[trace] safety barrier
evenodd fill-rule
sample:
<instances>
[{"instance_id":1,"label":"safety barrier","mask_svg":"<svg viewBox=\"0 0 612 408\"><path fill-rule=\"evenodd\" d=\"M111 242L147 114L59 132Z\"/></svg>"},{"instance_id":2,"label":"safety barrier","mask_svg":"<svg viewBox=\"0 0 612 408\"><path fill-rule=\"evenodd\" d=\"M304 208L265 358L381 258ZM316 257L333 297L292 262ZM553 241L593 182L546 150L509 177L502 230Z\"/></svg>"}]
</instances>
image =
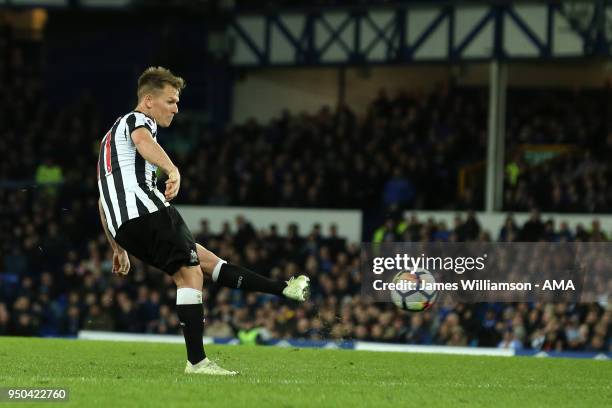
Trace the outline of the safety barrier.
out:
<instances>
[{"instance_id":1,"label":"safety barrier","mask_svg":"<svg viewBox=\"0 0 612 408\"><path fill-rule=\"evenodd\" d=\"M543 357L578 358L601 360L612 360L612 352L576 352L566 351L562 352L530 350L518 350L497 348L475 347L463 347L395 344L359 341L317 341L290 339L288 340L273 340L266 342L266 345L280 347L337 349L383 352L398 352L444 354L483 356L494 356L505 357L520 356ZM183 336L177 335L142 334L94 331L80 331L77 338L83 340L97 340L139 342L176 343L183 343ZM204 337L204 344L238 345L239 341L235 338L220 338Z\"/></svg>"}]
</instances>

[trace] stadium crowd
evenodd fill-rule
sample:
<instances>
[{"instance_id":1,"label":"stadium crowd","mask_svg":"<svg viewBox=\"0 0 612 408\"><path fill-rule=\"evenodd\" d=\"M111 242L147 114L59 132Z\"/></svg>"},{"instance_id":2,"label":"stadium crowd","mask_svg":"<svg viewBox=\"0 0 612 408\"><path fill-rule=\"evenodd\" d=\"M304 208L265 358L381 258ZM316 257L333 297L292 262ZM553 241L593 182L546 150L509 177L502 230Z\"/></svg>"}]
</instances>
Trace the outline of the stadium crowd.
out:
<instances>
[{"instance_id":1,"label":"stadium crowd","mask_svg":"<svg viewBox=\"0 0 612 408\"><path fill-rule=\"evenodd\" d=\"M161 132L160 143L165 144L183 173L182 192L176 202L184 204L380 209L391 206L403 208L476 208L480 202L456 199L457 172L461 166L484 157L485 129L484 101L479 92L453 90L441 85L435 92L424 94L400 92L392 98L382 91L372 103L367 118L358 119L347 105L335 111L325 107L315 114L293 114L285 112L270 124L262 125L253 120L221 130L199 127L179 117L173 127ZM13 154L0 164L0 180L15 180L24 182L49 181L38 178L50 167L56 167L69 184L89 183L80 169L88 168L95 159L104 124L100 123L100 112L92 98L85 94L74 103L58 111L47 106L39 86L19 82L6 91L3 111L7 125L0 147L13 150Z\"/></svg>"},{"instance_id":2,"label":"stadium crowd","mask_svg":"<svg viewBox=\"0 0 612 408\"><path fill-rule=\"evenodd\" d=\"M391 95L383 90L374 98L366 115L358 118L346 104L333 109L325 107L315 114L285 112L265 125L254 120L220 129L213 129L187 115L179 115L172 127L160 132L160 142L168 148L183 174L182 194L176 200L180 204L321 208L354 208L382 212L389 208L466 210L483 208L482 184L469 184L458 194L459 170L484 159L486 142L486 94L481 90L470 90L441 84L430 93L398 91ZM610 99L609 89L594 91L538 91L516 90L509 92L506 151L510 153L506 168L504 210L526 211L532 208L558 212L607 212L612 208L611 169L607 159L612 151L612 139L607 118L612 116L606 101ZM80 188L86 197L96 182L83 175L82 169L89 168L97 154L100 138L108 124L102 122L103 112L93 97L85 92L71 104L60 107L47 105L42 83L35 74L19 67L25 64L23 54L5 51L12 56L5 70L12 79L2 84L0 119L3 125L0 149L13 152L0 162L0 186L14 189L53 181ZM551 156L534 164L521 153L524 145L554 145Z\"/></svg>"},{"instance_id":3,"label":"stadium crowd","mask_svg":"<svg viewBox=\"0 0 612 408\"><path fill-rule=\"evenodd\" d=\"M549 90L545 91L529 90L509 92L507 120L506 152L514 152L507 162L504 206L506 210L523 211L536 207L544 211L604 213L612 209L612 196L610 185L612 174L609 158L612 151L612 127L609 119L612 115L612 93L610 83L605 88L596 90ZM532 151L553 155L542 162L529 163L525 153L520 153L520 145L532 145Z\"/></svg>"},{"instance_id":4,"label":"stadium crowd","mask_svg":"<svg viewBox=\"0 0 612 408\"><path fill-rule=\"evenodd\" d=\"M253 120L220 131L206 130L204 136L190 137L191 144L173 145L169 135L169 148L177 153L179 167L185 169L185 193L180 202L216 205L247 205L283 207L355 208L374 209L394 205L406 208L447 208L460 206L455 197L457 175L460 166L483 157L486 139L486 103L482 92L454 89L442 85L430 93L410 93L401 91L392 96L382 89L372 102L366 118L358 118L346 104L333 110L325 106L315 114L293 114L286 111L266 125ZM177 127L168 131L187 133L178 122ZM194 185L195 180L210 187L202 189ZM464 203L466 207L479 203Z\"/></svg>"},{"instance_id":5,"label":"stadium crowd","mask_svg":"<svg viewBox=\"0 0 612 408\"><path fill-rule=\"evenodd\" d=\"M203 220L196 237L223 258L269 276L285 279L300 272L306 272L313 280L313 298L304 304L296 304L270 296L217 287L211 282L206 282L205 299L206 316L205 335L217 337L232 337L256 329L259 340L292 338L313 340L354 339L400 343L484 346L546 350L576 350L609 351L611 346L612 311L607 304L487 303L448 304L441 302L423 313L412 314L401 311L391 304L374 304L364 301L360 292L359 247L338 236L334 227L325 232L317 225L305 234L293 226L283 233L273 226L265 230L255 230L247 220L239 216L234 223L226 222L222 233L210 233L207 220ZM170 277L133 259L133 269L126 279L112 275L109 249L90 209L32 206L32 214L23 215L23 208L28 208L28 198L48 192L25 192L9 200L9 210L2 218L21 216L20 221L10 232L10 250L4 257L3 272L0 276L0 334L16 335L73 336L81 329L170 334L179 333L178 321L174 312L175 290ZM490 240L490 234L481 230L477 219L468 215L449 228L433 220L421 221L414 216L407 218L405 233L423 240L444 240L454 234L466 240ZM604 233L593 231L552 231L542 228L540 238L553 240L560 235L570 239L597 240L607 239ZM518 227L511 219L508 223L517 233L505 227L500 233L500 240L519 239L537 231L530 223ZM392 226L385 239L391 239L397 225ZM86 226L89 231L85 233L79 226Z\"/></svg>"}]
</instances>

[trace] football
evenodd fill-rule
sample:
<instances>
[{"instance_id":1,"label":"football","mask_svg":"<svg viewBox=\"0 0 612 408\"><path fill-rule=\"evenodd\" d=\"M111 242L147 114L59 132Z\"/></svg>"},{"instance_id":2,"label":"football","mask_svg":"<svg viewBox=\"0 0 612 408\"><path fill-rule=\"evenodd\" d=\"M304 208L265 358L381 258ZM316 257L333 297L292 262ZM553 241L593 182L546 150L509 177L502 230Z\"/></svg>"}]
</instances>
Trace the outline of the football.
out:
<instances>
[{"instance_id":1,"label":"football","mask_svg":"<svg viewBox=\"0 0 612 408\"><path fill-rule=\"evenodd\" d=\"M438 291L434 289L435 279L433 275L425 269L419 268L413 273L410 271L401 271L394 276L393 281L396 284L396 288L391 291L391 299L396 306L401 309L413 312L418 312L426 310L433 305L438 295ZM397 286L401 285L409 282L413 282L410 289L402 290L398 289Z\"/></svg>"}]
</instances>

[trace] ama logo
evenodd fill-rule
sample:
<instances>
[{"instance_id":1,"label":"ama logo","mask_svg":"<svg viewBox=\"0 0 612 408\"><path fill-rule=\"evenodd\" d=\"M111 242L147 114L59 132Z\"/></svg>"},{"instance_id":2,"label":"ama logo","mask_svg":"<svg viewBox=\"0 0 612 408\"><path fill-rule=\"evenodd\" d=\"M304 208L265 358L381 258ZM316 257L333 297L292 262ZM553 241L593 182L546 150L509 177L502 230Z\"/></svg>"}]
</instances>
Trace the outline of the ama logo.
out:
<instances>
[{"instance_id":1,"label":"ama logo","mask_svg":"<svg viewBox=\"0 0 612 408\"><path fill-rule=\"evenodd\" d=\"M559 280L561 281L553 280L546 280L541 290L575 290L575 287L572 280Z\"/></svg>"}]
</instances>

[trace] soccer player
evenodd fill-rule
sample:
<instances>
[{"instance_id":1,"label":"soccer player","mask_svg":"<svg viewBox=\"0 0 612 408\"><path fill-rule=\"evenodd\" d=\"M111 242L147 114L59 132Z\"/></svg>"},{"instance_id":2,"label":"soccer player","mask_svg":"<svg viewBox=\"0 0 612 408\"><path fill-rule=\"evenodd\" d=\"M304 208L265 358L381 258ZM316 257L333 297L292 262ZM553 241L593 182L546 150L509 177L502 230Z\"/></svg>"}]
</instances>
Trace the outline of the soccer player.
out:
<instances>
[{"instance_id":1,"label":"soccer player","mask_svg":"<svg viewBox=\"0 0 612 408\"><path fill-rule=\"evenodd\" d=\"M206 357L203 346L203 322L202 291L204 274L222 286L274 294L298 301L305 301L310 295L309 277L301 275L286 282L269 279L244 268L224 261L195 241L179 213L169 202L177 196L182 181L179 170L156 140L158 126L168 127L177 113L180 93L185 86L184 80L163 67L150 67L139 77L137 90L138 102L136 109L117 119L112 127L102 140L98 163L99 211L105 233L113 251L113 273L126 275L130 268L129 254L171 275L177 287L177 313L183 330L188 356L185 374L234 375L238 373L221 368ZM156 171L159 166L168 176L163 195L156 187Z\"/></svg>"}]
</instances>

